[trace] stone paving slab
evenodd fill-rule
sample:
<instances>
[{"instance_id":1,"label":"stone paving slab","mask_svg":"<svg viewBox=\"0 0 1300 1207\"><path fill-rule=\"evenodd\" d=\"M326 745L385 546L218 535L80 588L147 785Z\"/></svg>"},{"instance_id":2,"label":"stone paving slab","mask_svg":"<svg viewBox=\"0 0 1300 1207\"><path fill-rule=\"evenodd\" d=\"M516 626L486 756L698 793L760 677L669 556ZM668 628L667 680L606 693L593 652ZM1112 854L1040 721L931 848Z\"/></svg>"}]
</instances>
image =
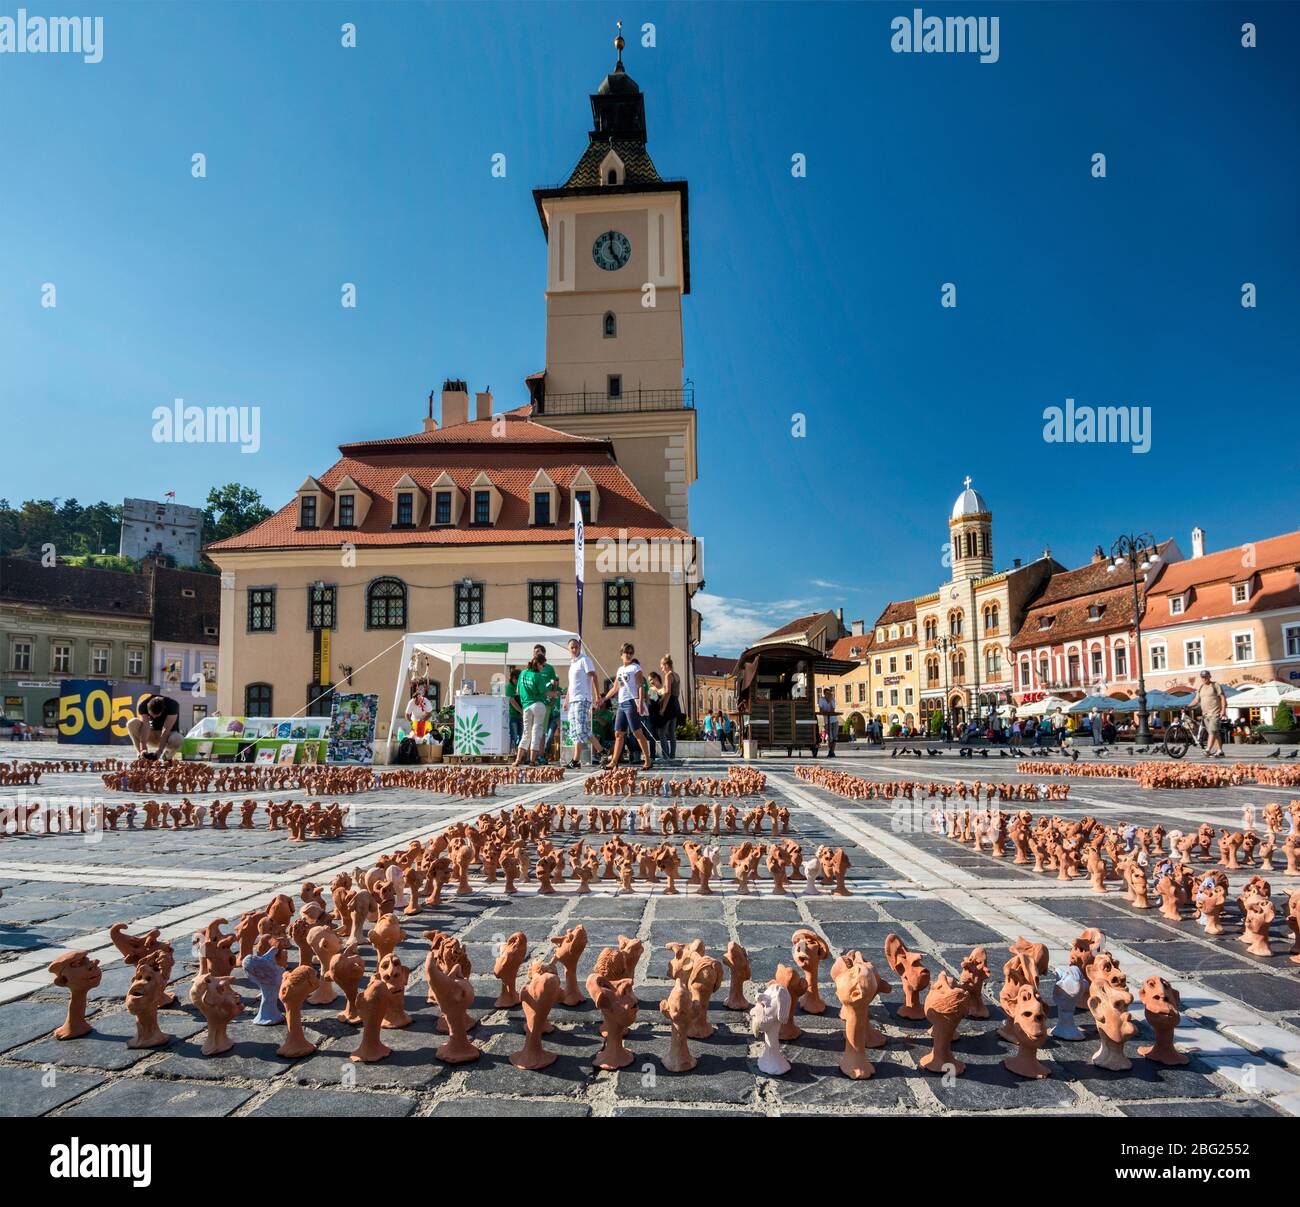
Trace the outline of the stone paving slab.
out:
<instances>
[{"instance_id":1,"label":"stone paving slab","mask_svg":"<svg viewBox=\"0 0 1300 1207\"><path fill-rule=\"evenodd\" d=\"M1074 1115L1267 1115L1300 1108L1300 973L1279 955L1290 938L1279 921L1273 960L1251 958L1231 934L1210 938L1190 922L1174 923L1128 908L1117 891L1101 896L934 836L898 829L890 802L848 802L792 776L800 760L764 760L767 793L792 809L791 834L808 855L819 842L844 847L852 863L850 897L772 894L765 870L749 896L737 895L728 867L714 896L664 896L661 884L622 895L607 881L580 898L569 884L547 897L527 883L516 897L483 887L401 922L408 936L397 951L412 972L407 998L412 1026L382 1033L395 1055L374 1065L351 1062L358 1030L334 1018L341 1005L307 1008L304 1022L319 1051L294 1062L275 1056L284 1028L254 1028L246 1014L230 1027L236 1048L220 1058L202 1057L203 1022L187 1005L161 1013L172 1043L143 1053L124 1047L135 1026L121 1004L130 975L103 934L111 921L161 925L177 947L176 991L184 998L192 972L187 935L213 915L231 918L308 879L328 884L330 872L436 832L454 818L510 807L516 799L610 805L582 795L580 777L555 786L504 788L491 800L465 801L406 789L348 797L358 821L339 840L294 844L266 830L117 832L94 844L70 834L0 841L0 1082L6 1107L26 1113L248 1115L684 1116L1019 1113ZM1029 1083L1006 1072L995 1023L963 1022L956 1049L970 1069L956 1081L922 1073L926 1024L900 1019L898 988L873 1005L873 1017L889 1036L874 1078L852 1083L836 1069L844 1039L826 963L820 972L826 1015L797 1015L805 1037L785 1049L795 1068L785 1079L760 1075L745 1015L713 1006L714 1037L690 1043L700 1065L680 1076L662 1068L669 1033L657 1005L668 989L666 943L702 938L715 956L732 940L746 946L758 982L791 961L790 935L801 926L820 931L835 954L857 947L886 975L882 942L891 931L922 952L927 968L954 972L970 947L985 945L994 976L985 997L994 998L1007 942L1019 933L1048 942L1055 965L1084 925L1102 929L1133 983L1149 967L1169 975L1185 999L1180 1042L1197 1053L1187 1068L1165 1070L1134 1055L1147 1032L1137 1005L1133 1071L1111 1075L1086 1063L1096 1041L1049 1044L1042 1055L1053 1076ZM637 1060L618 1073L595 1070L599 1017L589 1005L555 1009L546 1045L561 1054L550 1069L528 1073L507 1063L523 1041L521 1012L496 1010L491 964L501 938L518 929L529 937L531 959L550 955L550 939L579 921L589 932L580 977L620 934L639 937L647 948L636 975L641 1017L627 1040ZM1168 826L1237 823L1244 800L1260 810L1270 795L1239 790L1144 793L1128 780L1076 779L1072 799L1035 810L1137 821L1159 817ZM460 934L473 961L480 1060L455 1067L442 1064L422 972L429 928ZM104 982L92 998L94 1035L65 1043L47 1038L67 1003L43 970L58 949L89 944L104 964ZM897 766L859 753L837 767L876 779L1026 781L1010 761L939 759ZM50 789L102 795L96 775L50 775ZM1274 870L1274 896L1296 886ZM720 775L723 764L706 763L689 772ZM743 836L724 834L715 840L726 849ZM39 1083L47 1065L55 1070L52 1087ZM1234 889L1251 873L1231 873Z\"/></svg>"}]
</instances>

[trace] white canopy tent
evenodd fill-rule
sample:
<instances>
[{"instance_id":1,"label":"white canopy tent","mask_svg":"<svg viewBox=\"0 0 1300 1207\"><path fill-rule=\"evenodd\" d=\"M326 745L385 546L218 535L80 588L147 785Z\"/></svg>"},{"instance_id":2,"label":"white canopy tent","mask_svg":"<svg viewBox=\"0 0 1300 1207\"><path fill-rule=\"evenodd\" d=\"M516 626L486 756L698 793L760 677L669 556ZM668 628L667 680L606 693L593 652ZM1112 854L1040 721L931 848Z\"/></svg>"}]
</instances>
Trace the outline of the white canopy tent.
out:
<instances>
[{"instance_id":1,"label":"white canopy tent","mask_svg":"<svg viewBox=\"0 0 1300 1207\"><path fill-rule=\"evenodd\" d=\"M1049 712L1055 712L1058 708L1064 710L1070 706L1071 701L1054 695L1049 695L1038 700L1017 706L1016 711L1020 717L1040 717Z\"/></svg>"},{"instance_id":2,"label":"white canopy tent","mask_svg":"<svg viewBox=\"0 0 1300 1207\"><path fill-rule=\"evenodd\" d=\"M1243 708L1274 708L1283 701L1290 703L1300 702L1300 688L1280 681L1274 681L1242 688L1228 698L1228 707L1236 709Z\"/></svg>"},{"instance_id":3,"label":"white canopy tent","mask_svg":"<svg viewBox=\"0 0 1300 1207\"><path fill-rule=\"evenodd\" d=\"M555 666L567 666L571 660L567 647L568 640L579 637L576 633L508 618L459 627L407 634L404 639L388 729L388 741L395 737L399 714L405 708L413 659L418 652L447 663L449 668L447 704L454 700L456 668L460 667L462 675L466 666L500 665L503 669L513 664L522 666L532 658L534 644L540 644L546 649L548 661Z\"/></svg>"}]
</instances>

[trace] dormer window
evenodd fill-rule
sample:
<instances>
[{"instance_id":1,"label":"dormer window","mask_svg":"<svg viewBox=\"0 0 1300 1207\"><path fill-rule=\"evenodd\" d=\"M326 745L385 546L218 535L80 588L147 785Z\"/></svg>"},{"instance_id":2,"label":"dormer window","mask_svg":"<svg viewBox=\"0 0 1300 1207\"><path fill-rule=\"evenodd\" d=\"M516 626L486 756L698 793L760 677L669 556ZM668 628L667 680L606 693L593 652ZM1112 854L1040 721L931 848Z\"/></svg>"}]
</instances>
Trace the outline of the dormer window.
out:
<instances>
[{"instance_id":1,"label":"dormer window","mask_svg":"<svg viewBox=\"0 0 1300 1207\"><path fill-rule=\"evenodd\" d=\"M447 490L440 490L435 493L434 504L434 525L450 525L452 521L452 492Z\"/></svg>"},{"instance_id":2,"label":"dormer window","mask_svg":"<svg viewBox=\"0 0 1300 1207\"><path fill-rule=\"evenodd\" d=\"M300 500L300 517L299 526L304 529L314 529L317 525L317 501L314 495L305 495Z\"/></svg>"},{"instance_id":3,"label":"dormer window","mask_svg":"<svg viewBox=\"0 0 1300 1207\"><path fill-rule=\"evenodd\" d=\"M1044 615L1039 617L1039 627L1040 631L1044 631L1050 629L1055 619L1054 615Z\"/></svg>"},{"instance_id":4,"label":"dormer window","mask_svg":"<svg viewBox=\"0 0 1300 1207\"><path fill-rule=\"evenodd\" d=\"M603 318L603 334L604 338L615 338L617 335L617 319L614 313L612 312L606 312Z\"/></svg>"},{"instance_id":5,"label":"dormer window","mask_svg":"<svg viewBox=\"0 0 1300 1207\"><path fill-rule=\"evenodd\" d=\"M533 496L534 510L534 524L540 526L548 526L552 523L551 512L551 494L547 491L536 491Z\"/></svg>"},{"instance_id":6,"label":"dormer window","mask_svg":"<svg viewBox=\"0 0 1300 1207\"><path fill-rule=\"evenodd\" d=\"M1169 611L1171 615L1182 615L1185 611L1185 597L1181 595L1176 595L1169 598Z\"/></svg>"},{"instance_id":7,"label":"dormer window","mask_svg":"<svg viewBox=\"0 0 1300 1207\"><path fill-rule=\"evenodd\" d=\"M1250 597L1250 586L1249 582L1241 582L1232 584L1232 598L1234 605L1239 605L1247 603Z\"/></svg>"},{"instance_id":8,"label":"dormer window","mask_svg":"<svg viewBox=\"0 0 1300 1207\"><path fill-rule=\"evenodd\" d=\"M592 495L590 490L577 490L574 497L585 525L591 522Z\"/></svg>"},{"instance_id":9,"label":"dormer window","mask_svg":"<svg viewBox=\"0 0 1300 1207\"><path fill-rule=\"evenodd\" d=\"M487 490L475 490L473 497L473 523L477 525L488 525L491 521L491 492Z\"/></svg>"},{"instance_id":10,"label":"dormer window","mask_svg":"<svg viewBox=\"0 0 1300 1207\"><path fill-rule=\"evenodd\" d=\"M1088 611L1088 620L1093 621L1101 619L1105 610L1105 604L1089 604Z\"/></svg>"},{"instance_id":11,"label":"dormer window","mask_svg":"<svg viewBox=\"0 0 1300 1207\"><path fill-rule=\"evenodd\" d=\"M414 522L414 494L408 490L397 493L395 509L395 526L402 527L412 526Z\"/></svg>"},{"instance_id":12,"label":"dormer window","mask_svg":"<svg viewBox=\"0 0 1300 1207\"><path fill-rule=\"evenodd\" d=\"M182 588L181 593L182 597L191 599L196 597L196 591L192 588Z\"/></svg>"},{"instance_id":13,"label":"dormer window","mask_svg":"<svg viewBox=\"0 0 1300 1207\"><path fill-rule=\"evenodd\" d=\"M885 636L885 632L884 628L879 628L877 631L877 640L882 642L886 639Z\"/></svg>"},{"instance_id":14,"label":"dormer window","mask_svg":"<svg viewBox=\"0 0 1300 1207\"><path fill-rule=\"evenodd\" d=\"M622 160L612 147L603 159L599 167L600 179L605 186L619 186L623 184L625 179L625 168Z\"/></svg>"},{"instance_id":15,"label":"dormer window","mask_svg":"<svg viewBox=\"0 0 1300 1207\"><path fill-rule=\"evenodd\" d=\"M355 496L351 494L338 495L338 527L343 528L355 528Z\"/></svg>"}]
</instances>

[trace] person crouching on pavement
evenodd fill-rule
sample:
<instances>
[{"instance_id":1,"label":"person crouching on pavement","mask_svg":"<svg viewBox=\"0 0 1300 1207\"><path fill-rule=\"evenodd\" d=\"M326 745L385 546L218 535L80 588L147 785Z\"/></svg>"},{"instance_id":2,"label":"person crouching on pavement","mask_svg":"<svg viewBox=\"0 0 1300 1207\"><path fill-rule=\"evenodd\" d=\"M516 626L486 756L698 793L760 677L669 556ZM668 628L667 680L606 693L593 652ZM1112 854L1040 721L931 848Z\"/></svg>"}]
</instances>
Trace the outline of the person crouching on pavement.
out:
<instances>
[{"instance_id":1,"label":"person crouching on pavement","mask_svg":"<svg viewBox=\"0 0 1300 1207\"><path fill-rule=\"evenodd\" d=\"M156 694L141 700L138 709L138 715L127 722L127 732L140 758L151 760L165 759L169 754L179 754L183 737L176 731L180 711L178 702L168 697Z\"/></svg>"}]
</instances>

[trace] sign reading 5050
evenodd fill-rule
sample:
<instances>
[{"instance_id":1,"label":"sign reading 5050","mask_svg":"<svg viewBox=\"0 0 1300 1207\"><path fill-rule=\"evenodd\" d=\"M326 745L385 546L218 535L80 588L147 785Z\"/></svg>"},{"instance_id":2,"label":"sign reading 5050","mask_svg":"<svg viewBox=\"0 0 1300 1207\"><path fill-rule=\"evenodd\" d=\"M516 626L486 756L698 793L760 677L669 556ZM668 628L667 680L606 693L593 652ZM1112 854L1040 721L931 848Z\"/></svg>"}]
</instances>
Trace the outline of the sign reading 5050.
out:
<instances>
[{"instance_id":1,"label":"sign reading 5050","mask_svg":"<svg viewBox=\"0 0 1300 1207\"><path fill-rule=\"evenodd\" d=\"M59 702L59 742L76 744L125 744L129 742L127 723L136 716L141 701L158 692L158 688L137 683L117 683L96 679L63 681Z\"/></svg>"}]
</instances>

